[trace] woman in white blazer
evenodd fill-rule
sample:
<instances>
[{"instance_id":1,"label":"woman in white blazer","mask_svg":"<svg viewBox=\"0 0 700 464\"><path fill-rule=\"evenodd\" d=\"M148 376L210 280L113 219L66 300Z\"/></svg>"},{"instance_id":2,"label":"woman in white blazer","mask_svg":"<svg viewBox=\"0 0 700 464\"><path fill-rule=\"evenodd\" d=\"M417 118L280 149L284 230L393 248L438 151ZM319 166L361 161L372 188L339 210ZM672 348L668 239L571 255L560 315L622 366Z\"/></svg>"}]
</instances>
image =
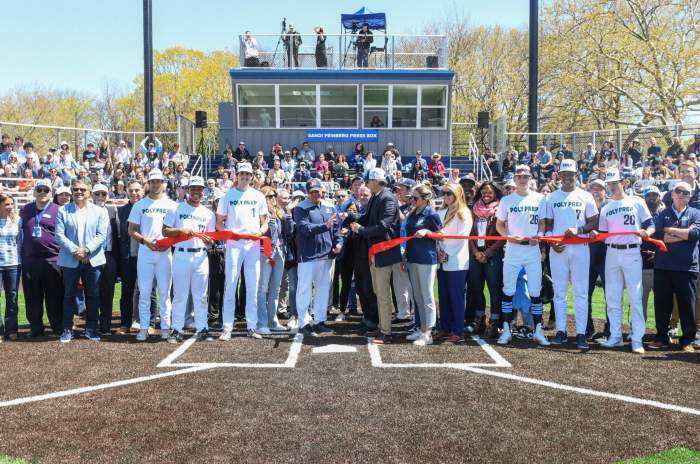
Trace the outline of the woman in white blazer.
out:
<instances>
[{"instance_id":1,"label":"woman in white blazer","mask_svg":"<svg viewBox=\"0 0 700 464\"><path fill-rule=\"evenodd\" d=\"M437 272L438 292L440 310L438 338L457 343L463 340L465 325L465 293L469 260L469 246L467 240L451 239L438 240L438 253L439 267ZM464 199L464 191L458 183L447 183L442 188L443 206L437 211L444 225L441 234L446 235L468 236L472 228L472 217Z\"/></svg>"}]
</instances>

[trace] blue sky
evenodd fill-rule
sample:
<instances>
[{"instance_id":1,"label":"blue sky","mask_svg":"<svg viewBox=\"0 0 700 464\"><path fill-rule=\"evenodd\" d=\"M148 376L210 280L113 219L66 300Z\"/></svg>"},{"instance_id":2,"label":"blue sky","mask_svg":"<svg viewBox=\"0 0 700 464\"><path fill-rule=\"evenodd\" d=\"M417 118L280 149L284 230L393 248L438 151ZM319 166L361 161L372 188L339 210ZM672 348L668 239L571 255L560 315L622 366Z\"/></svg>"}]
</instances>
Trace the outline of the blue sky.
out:
<instances>
[{"instance_id":1,"label":"blue sky","mask_svg":"<svg viewBox=\"0 0 700 464\"><path fill-rule=\"evenodd\" d=\"M7 64L0 76L0 93L4 94L19 86L38 86L56 89L70 89L98 94L105 83L126 90L131 88L133 78L143 71L142 0L15 0L3 2L2 16L13 24L3 32L3 54ZM258 33L278 33L283 16L303 33L312 33L313 26L324 25L329 33L339 33L340 13L351 13L365 5L374 12L385 12L390 33L418 33L430 22L454 15L456 11L468 16L472 24L478 24L526 27L528 19L528 0L433 0L427 1L405 0L390 0L363 2L308 0L286 1L153 0L153 27L154 47L161 49L177 45L206 50L233 49L237 35L248 29Z\"/></svg>"}]
</instances>

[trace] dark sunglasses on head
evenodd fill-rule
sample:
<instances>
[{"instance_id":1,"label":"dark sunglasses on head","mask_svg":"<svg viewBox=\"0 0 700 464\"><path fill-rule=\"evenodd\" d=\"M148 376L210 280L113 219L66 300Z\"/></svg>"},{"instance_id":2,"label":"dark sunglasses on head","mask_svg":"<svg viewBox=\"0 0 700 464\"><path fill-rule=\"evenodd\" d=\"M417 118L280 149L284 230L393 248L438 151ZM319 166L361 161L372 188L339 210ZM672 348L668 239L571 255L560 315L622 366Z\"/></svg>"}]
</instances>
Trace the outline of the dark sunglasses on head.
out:
<instances>
[{"instance_id":1,"label":"dark sunglasses on head","mask_svg":"<svg viewBox=\"0 0 700 464\"><path fill-rule=\"evenodd\" d=\"M87 191L87 189L85 188L73 188L72 191L76 193L83 193Z\"/></svg>"},{"instance_id":2,"label":"dark sunglasses on head","mask_svg":"<svg viewBox=\"0 0 700 464\"><path fill-rule=\"evenodd\" d=\"M674 189L674 193L678 194L679 195L686 196L690 195L690 192L685 190L679 189Z\"/></svg>"},{"instance_id":3,"label":"dark sunglasses on head","mask_svg":"<svg viewBox=\"0 0 700 464\"><path fill-rule=\"evenodd\" d=\"M50 191L51 190L47 187L39 187L34 190L39 193L49 193Z\"/></svg>"}]
</instances>

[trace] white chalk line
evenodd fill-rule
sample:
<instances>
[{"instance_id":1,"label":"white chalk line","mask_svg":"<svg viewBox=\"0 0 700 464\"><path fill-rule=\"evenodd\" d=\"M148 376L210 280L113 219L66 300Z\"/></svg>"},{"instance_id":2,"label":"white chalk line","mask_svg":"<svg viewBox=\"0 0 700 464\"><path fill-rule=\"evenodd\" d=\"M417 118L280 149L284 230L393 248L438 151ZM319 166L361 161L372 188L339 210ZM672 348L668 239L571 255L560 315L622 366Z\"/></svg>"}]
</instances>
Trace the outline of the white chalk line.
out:
<instances>
[{"instance_id":1,"label":"white chalk line","mask_svg":"<svg viewBox=\"0 0 700 464\"><path fill-rule=\"evenodd\" d=\"M509 368L513 366L506 360L494 349L486 342L478 336L474 335L470 337L478 344L480 348L486 352L493 361L493 363L384 363L381 357L380 351L378 346L373 344L371 339L368 339L368 343L367 347L369 352L372 366L379 368L454 368L459 369L469 367L481 367L504 368Z\"/></svg>"},{"instance_id":2,"label":"white chalk line","mask_svg":"<svg viewBox=\"0 0 700 464\"><path fill-rule=\"evenodd\" d=\"M670 404L618 394L594 390L586 388L571 386L543 380L511 374L500 371L490 370L467 366L456 366L452 368L471 372L535 385L593 396L646 406L658 408L676 412L700 416L700 410L688 407Z\"/></svg>"},{"instance_id":3,"label":"white chalk line","mask_svg":"<svg viewBox=\"0 0 700 464\"><path fill-rule=\"evenodd\" d=\"M78 388L38 395L0 402L0 407L4 407L13 406L53 399L82 394L102 390L124 386L146 382L163 378L181 375L205 370L213 368L215 366L195 366L187 368L156 374L128 379L116 381L108 383Z\"/></svg>"},{"instance_id":4,"label":"white chalk line","mask_svg":"<svg viewBox=\"0 0 700 464\"><path fill-rule=\"evenodd\" d=\"M299 354L302 347L303 335L299 333L294 336L286 359L284 363L249 363L227 362L203 362L175 363L175 361L187 351L196 342L196 336L193 336L188 339L174 351L161 361L157 366L161 368L176 367L188 367L205 366L210 368L217 367L252 368L260 368L264 369L273 368L294 368L297 363ZM210 344L216 342L206 342Z\"/></svg>"}]
</instances>

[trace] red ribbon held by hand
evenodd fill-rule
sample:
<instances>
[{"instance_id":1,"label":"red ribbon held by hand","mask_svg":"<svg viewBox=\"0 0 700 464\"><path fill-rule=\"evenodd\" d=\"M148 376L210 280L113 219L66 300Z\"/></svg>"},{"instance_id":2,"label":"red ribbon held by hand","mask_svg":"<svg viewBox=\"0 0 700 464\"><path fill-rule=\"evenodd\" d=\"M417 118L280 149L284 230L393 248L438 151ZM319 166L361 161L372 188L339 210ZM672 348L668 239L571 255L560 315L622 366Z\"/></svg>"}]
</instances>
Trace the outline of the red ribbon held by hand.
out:
<instances>
[{"instance_id":1,"label":"red ribbon held by hand","mask_svg":"<svg viewBox=\"0 0 700 464\"><path fill-rule=\"evenodd\" d=\"M264 254L270 261L272 253L270 237L264 236L260 236L244 234L238 234L231 231L216 231L214 232L194 233L193 236L198 237L206 236L214 240L226 241L229 240L256 240L261 242ZM157 241L155 245L159 248L165 249L170 247L177 243L189 240L193 237L182 234L175 237L168 237Z\"/></svg>"},{"instance_id":2,"label":"red ribbon held by hand","mask_svg":"<svg viewBox=\"0 0 700 464\"><path fill-rule=\"evenodd\" d=\"M633 235L642 237L636 232L600 232L595 238L587 237L567 237L563 235L553 236L533 237L532 239L538 240L549 243L565 245L585 244L604 240L609 237ZM415 236L408 236L384 241L371 246L368 253L370 264L371 265L373 257L377 254L391 249L417 237ZM425 236L428 238L435 239L479 240L492 241L504 241L514 238L507 236L467 236L445 235L432 233ZM662 252L668 252L667 247L663 241L647 237L641 240L657 245Z\"/></svg>"}]
</instances>

